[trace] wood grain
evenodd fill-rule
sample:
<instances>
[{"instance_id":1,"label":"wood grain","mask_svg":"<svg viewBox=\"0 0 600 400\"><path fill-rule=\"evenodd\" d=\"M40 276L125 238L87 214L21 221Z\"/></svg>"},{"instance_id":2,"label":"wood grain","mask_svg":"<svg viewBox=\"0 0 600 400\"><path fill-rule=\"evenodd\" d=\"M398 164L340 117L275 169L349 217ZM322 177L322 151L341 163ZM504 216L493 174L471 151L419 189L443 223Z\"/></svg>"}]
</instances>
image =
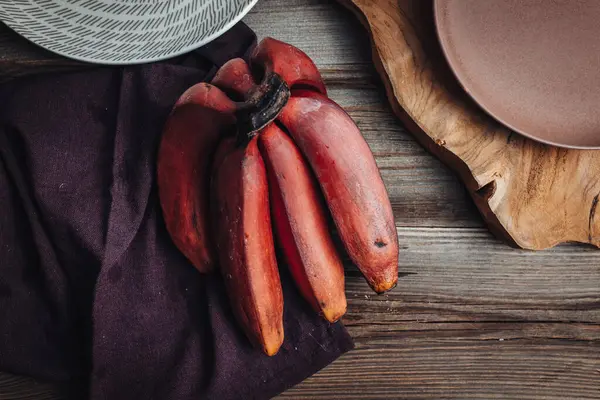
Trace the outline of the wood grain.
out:
<instances>
[{"instance_id":1,"label":"wood grain","mask_svg":"<svg viewBox=\"0 0 600 400\"><path fill-rule=\"evenodd\" d=\"M55 385L39 382L31 378L4 373L0 373L0 400L62 400L67 398L65 393Z\"/></svg>"},{"instance_id":2,"label":"wood grain","mask_svg":"<svg viewBox=\"0 0 600 400\"><path fill-rule=\"evenodd\" d=\"M352 13L333 1L313 0L262 0L244 20L261 36L273 36L302 48L314 59L323 73L332 98L346 108L358 124L375 154L392 201L401 245L399 286L386 296L373 295L356 269L347 266L348 313L344 321L356 341L357 349L345 355L324 370L279 397L296 399L380 399L384 398L423 399L505 398L510 399L600 399L600 253L590 246L570 244L539 252L511 249L489 233L463 184L442 162L430 155L398 121L386 99L386 91L372 63L368 34ZM0 59L0 70L13 62L21 68L38 63L62 64L54 56L22 41L2 40L8 34L0 28L0 54L13 54ZM38 398L37 392L47 393L53 387L0 373L0 399ZM63 398L58 390L52 399Z\"/></svg>"},{"instance_id":3,"label":"wood grain","mask_svg":"<svg viewBox=\"0 0 600 400\"><path fill-rule=\"evenodd\" d=\"M584 343L578 344L567 341L558 341L541 343L517 341L477 341L466 339L451 346L443 340L426 343L404 342L398 339L363 342L357 350L344 356L317 375L296 388L283 394L279 398L318 399L488 399L494 398L523 400L528 399L544 400L585 399L597 399L600 388L598 368L599 350Z\"/></svg>"},{"instance_id":4,"label":"wood grain","mask_svg":"<svg viewBox=\"0 0 600 400\"><path fill-rule=\"evenodd\" d=\"M389 98L395 111L423 145L453 168L459 174L491 229L511 243L527 249L545 249L563 242L576 241L600 246L600 218L596 218L596 210L600 196L600 151L567 150L540 144L513 133L493 120L472 103L457 86L439 50L433 21L432 0L339 0L353 11L367 28L372 39L374 60L386 86Z\"/></svg>"}]
</instances>

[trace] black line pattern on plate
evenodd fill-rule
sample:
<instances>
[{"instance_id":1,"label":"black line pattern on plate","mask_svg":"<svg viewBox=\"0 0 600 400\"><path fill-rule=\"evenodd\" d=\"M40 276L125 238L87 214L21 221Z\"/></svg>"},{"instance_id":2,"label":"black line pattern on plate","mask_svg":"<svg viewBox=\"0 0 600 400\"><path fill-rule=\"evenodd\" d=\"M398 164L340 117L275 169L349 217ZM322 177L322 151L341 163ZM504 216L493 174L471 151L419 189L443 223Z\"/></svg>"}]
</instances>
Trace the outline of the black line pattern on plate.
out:
<instances>
[{"instance_id":1,"label":"black line pattern on plate","mask_svg":"<svg viewBox=\"0 0 600 400\"><path fill-rule=\"evenodd\" d=\"M223 30L225 26L243 12L255 0L0 0L0 20L17 32L35 43L52 51L72 57L112 63L167 58L184 50L192 48L205 38L215 35Z\"/></svg>"}]
</instances>

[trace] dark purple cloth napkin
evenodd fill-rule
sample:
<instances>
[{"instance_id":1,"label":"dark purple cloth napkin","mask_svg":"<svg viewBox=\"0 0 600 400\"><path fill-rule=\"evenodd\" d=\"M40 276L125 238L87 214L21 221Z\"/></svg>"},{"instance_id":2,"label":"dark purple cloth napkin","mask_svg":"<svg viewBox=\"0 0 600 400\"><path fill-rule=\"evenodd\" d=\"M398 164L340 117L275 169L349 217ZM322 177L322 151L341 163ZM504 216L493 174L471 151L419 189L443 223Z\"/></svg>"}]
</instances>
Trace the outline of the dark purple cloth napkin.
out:
<instances>
[{"instance_id":1,"label":"dark purple cloth napkin","mask_svg":"<svg viewBox=\"0 0 600 400\"><path fill-rule=\"evenodd\" d=\"M269 398L303 380L354 346L342 324L328 324L315 315L300 297L283 267L282 274L285 297L285 343L277 356L270 358L250 346L235 322L219 275L200 275L176 249L165 230L155 186L155 156L163 124L174 102L186 88L213 75L216 65L234 55L243 55L255 38L249 29L239 26L218 41L196 53L169 62L121 68L97 68L83 72L37 75L0 86L0 370L64 384L75 391L74 398L109 399L247 399Z\"/></svg>"}]
</instances>

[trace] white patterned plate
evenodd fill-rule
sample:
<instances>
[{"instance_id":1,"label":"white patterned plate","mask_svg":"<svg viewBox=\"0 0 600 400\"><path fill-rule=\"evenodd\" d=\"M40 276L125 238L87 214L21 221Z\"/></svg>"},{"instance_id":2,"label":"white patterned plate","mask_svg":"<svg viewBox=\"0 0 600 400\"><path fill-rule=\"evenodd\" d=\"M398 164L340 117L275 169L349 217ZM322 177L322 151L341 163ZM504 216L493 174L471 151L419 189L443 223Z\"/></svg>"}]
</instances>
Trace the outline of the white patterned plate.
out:
<instances>
[{"instance_id":1,"label":"white patterned plate","mask_svg":"<svg viewBox=\"0 0 600 400\"><path fill-rule=\"evenodd\" d=\"M0 0L0 20L18 33L32 42L51 51L70 58L88 62L108 64L130 64L157 61L177 56L199 47L213 40L229 29L243 17L258 0Z\"/></svg>"}]
</instances>

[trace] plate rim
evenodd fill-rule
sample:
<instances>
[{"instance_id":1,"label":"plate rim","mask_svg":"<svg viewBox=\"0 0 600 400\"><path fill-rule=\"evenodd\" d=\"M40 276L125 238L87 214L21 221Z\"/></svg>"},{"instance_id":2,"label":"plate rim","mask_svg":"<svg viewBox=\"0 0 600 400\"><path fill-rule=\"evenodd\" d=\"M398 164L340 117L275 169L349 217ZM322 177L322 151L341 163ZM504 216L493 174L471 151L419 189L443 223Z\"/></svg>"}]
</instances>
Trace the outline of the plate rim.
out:
<instances>
[{"instance_id":1,"label":"plate rim","mask_svg":"<svg viewBox=\"0 0 600 400\"><path fill-rule=\"evenodd\" d=\"M578 150L600 150L600 145L581 145L567 144L544 139L526 132L505 121L494 113L492 113L480 98L469 90L464 84L465 80L455 66L454 59L449 48L448 38L441 31L441 23L444 6L450 0L434 0L433 8L435 31L443 54L453 74L460 86L475 103L488 115L503 126L525 137L540 143L562 148Z\"/></svg>"},{"instance_id":2,"label":"plate rim","mask_svg":"<svg viewBox=\"0 0 600 400\"><path fill-rule=\"evenodd\" d=\"M259 0L250 0L249 4L243 8L241 12L233 18L220 29L203 39L189 46L187 46L178 51L157 57L134 59L136 60L114 61L101 60L96 58L82 57L51 49L47 47L37 43L5 20L0 21L20 36L24 38L31 43L39 47L58 55L74 60L98 65L111 66L135 65L162 61L182 55L197 49L211 42L219 37L229 30L243 18L256 4Z\"/></svg>"}]
</instances>

